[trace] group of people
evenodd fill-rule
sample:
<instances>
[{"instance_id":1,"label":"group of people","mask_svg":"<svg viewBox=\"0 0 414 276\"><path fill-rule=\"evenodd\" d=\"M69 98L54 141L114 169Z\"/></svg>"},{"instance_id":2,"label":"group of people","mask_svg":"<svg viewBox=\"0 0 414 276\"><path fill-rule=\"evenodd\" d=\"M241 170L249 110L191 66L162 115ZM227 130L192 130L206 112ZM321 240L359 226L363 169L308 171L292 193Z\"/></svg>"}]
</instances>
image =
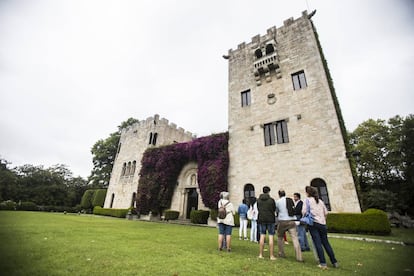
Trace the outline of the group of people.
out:
<instances>
[{"instance_id":1,"label":"group of people","mask_svg":"<svg viewBox=\"0 0 414 276\"><path fill-rule=\"evenodd\" d=\"M263 192L257 200L253 199L248 206L245 200L239 205L237 210L240 220L239 239L248 240L247 231L248 220L251 221L250 241L255 242L259 242L259 259L263 259L266 234L268 235L268 242L269 246L270 260L277 260L274 251L274 236L277 232L278 257L284 258L285 254L284 249L286 233L289 232L294 248L297 262L303 262L302 252L311 250L306 235L306 228L309 230L319 263L320 269L327 269L327 263L325 257L324 248L334 268L340 267L336 258L334 252L328 240L327 233L326 219L328 212L324 202L320 199L316 188L310 186L306 186L305 191L307 196L305 201L302 201L299 193L294 193L293 198L294 211L293 213L288 210L291 199L287 198L284 190L278 190L279 199L275 200L270 196L271 189L267 186L263 186ZM227 216L223 219L217 218L219 231L218 240L218 247L220 251L224 250L231 251L231 239L232 229L234 225L234 215L236 210L230 201L228 192L221 192L218 207L226 205ZM299 222L309 209L314 219L313 225L305 225Z\"/></svg>"}]
</instances>

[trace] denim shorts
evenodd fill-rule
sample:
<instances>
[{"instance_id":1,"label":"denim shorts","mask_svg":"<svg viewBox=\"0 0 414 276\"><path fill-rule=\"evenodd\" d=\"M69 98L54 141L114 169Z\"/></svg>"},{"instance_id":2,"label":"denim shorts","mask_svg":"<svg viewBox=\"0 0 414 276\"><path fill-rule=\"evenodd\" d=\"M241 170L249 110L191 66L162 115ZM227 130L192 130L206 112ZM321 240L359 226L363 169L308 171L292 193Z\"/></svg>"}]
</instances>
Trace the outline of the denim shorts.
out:
<instances>
[{"instance_id":1,"label":"denim shorts","mask_svg":"<svg viewBox=\"0 0 414 276\"><path fill-rule=\"evenodd\" d=\"M223 223L219 223L218 225L219 229L219 234L222 235L231 235L232 233L232 227L231 225L227 225Z\"/></svg>"},{"instance_id":2,"label":"denim shorts","mask_svg":"<svg viewBox=\"0 0 414 276\"><path fill-rule=\"evenodd\" d=\"M260 234L262 235L266 235L266 231L269 233L267 234L274 236L275 232L275 223L261 223L259 227L260 227Z\"/></svg>"}]
</instances>

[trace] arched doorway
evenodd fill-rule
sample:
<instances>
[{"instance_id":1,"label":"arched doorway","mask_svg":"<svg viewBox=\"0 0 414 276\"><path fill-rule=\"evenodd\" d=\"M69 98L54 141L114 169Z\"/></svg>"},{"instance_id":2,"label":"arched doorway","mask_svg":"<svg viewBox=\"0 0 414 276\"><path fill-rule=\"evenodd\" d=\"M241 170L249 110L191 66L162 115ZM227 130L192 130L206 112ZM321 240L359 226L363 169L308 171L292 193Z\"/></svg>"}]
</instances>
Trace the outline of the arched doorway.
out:
<instances>
[{"instance_id":1,"label":"arched doorway","mask_svg":"<svg viewBox=\"0 0 414 276\"><path fill-rule=\"evenodd\" d=\"M327 187L326 182L320 178L316 178L311 181L311 186L316 188L318 192L319 196L325 204L328 210L331 211L331 209Z\"/></svg>"},{"instance_id":2,"label":"arched doorway","mask_svg":"<svg viewBox=\"0 0 414 276\"><path fill-rule=\"evenodd\" d=\"M198 210L198 196L197 189L195 188L190 188L185 190L187 190L187 203L186 218L189 219L190 219L190 215L192 210Z\"/></svg>"},{"instance_id":3,"label":"arched doorway","mask_svg":"<svg viewBox=\"0 0 414 276\"><path fill-rule=\"evenodd\" d=\"M245 199L247 204L250 205L250 203L254 202L255 196L255 189L253 184L249 183L244 186L244 199Z\"/></svg>"}]
</instances>

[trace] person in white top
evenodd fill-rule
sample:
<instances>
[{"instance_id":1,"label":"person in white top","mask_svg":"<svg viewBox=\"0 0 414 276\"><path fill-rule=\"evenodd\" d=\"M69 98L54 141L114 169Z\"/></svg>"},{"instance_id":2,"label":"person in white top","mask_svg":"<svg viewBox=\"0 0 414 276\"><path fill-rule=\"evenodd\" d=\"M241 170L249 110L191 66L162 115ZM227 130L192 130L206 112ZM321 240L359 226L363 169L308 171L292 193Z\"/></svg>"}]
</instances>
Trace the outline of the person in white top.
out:
<instances>
[{"instance_id":1,"label":"person in white top","mask_svg":"<svg viewBox=\"0 0 414 276\"><path fill-rule=\"evenodd\" d=\"M316 188L310 186L306 186L305 190L308 197L305 201L302 208L302 214L305 215L307 211L307 206L310 205L310 212L314 219L313 225L307 225L317 252L320 264L318 266L322 269L327 269L327 265L325 257L323 248L324 248L329 257L332 264L335 268L339 267L338 261L336 260L334 252L328 240L327 233L326 218L328 214L328 211L323 201L320 199Z\"/></svg>"},{"instance_id":2,"label":"person in white top","mask_svg":"<svg viewBox=\"0 0 414 276\"><path fill-rule=\"evenodd\" d=\"M221 251L223 248L223 240L225 236L226 238L226 243L227 251L230 252L231 250L231 240L232 228L234 225L234 213L235 213L233 205L229 200L229 193L227 192L221 192L220 195L220 199L218 203L218 208L222 207L220 206L225 206L226 211L227 215L224 219L221 219L217 217L217 221L219 230L218 241L218 249Z\"/></svg>"},{"instance_id":3,"label":"person in white top","mask_svg":"<svg viewBox=\"0 0 414 276\"><path fill-rule=\"evenodd\" d=\"M278 241L279 257L285 257L284 246L284 235L287 230L291 237L295 251L296 259L299 262L303 262L302 253L299 242L295 222L296 218L294 215L292 216L289 215L286 202L286 194L284 190L279 190L278 194L280 198L276 202L276 211L278 214L278 222L277 229Z\"/></svg>"}]
</instances>

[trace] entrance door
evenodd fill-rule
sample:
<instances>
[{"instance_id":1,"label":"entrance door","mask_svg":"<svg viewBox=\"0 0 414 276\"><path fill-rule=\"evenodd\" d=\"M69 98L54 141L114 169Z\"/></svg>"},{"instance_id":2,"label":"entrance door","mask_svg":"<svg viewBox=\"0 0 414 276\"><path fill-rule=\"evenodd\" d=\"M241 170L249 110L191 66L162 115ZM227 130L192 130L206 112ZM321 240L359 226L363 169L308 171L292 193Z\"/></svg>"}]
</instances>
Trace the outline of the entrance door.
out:
<instances>
[{"instance_id":1,"label":"entrance door","mask_svg":"<svg viewBox=\"0 0 414 276\"><path fill-rule=\"evenodd\" d=\"M186 218L189 219L190 219L190 214L192 210L198 210L198 194L196 190L196 188L189 188L191 189L187 189L187 209Z\"/></svg>"}]
</instances>

